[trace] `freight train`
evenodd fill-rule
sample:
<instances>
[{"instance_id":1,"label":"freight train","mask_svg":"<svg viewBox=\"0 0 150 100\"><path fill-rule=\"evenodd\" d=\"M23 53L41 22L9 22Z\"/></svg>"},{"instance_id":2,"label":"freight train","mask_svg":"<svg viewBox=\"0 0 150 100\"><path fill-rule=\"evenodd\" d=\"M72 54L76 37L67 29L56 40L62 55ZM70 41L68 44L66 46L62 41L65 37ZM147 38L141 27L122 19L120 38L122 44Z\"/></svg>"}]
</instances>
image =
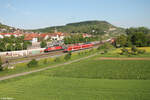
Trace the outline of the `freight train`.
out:
<instances>
[{"instance_id":1,"label":"freight train","mask_svg":"<svg viewBox=\"0 0 150 100\"><path fill-rule=\"evenodd\" d=\"M70 46L52 46L48 47L43 51L45 52L49 52L54 51L63 50L64 52L75 51L83 49L85 49L93 47L95 45L92 43L87 43L85 44L78 44Z\"/></svg>"}]
</instances>

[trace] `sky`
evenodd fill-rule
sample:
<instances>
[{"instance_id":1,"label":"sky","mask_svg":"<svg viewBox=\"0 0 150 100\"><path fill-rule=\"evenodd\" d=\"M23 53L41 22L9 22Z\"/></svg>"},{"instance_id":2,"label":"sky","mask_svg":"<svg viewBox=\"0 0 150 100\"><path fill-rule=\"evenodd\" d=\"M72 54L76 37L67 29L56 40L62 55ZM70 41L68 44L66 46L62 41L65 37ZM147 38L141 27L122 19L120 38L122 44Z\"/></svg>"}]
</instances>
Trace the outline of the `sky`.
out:
<instances>
[{"instance_id":1,"label":"sky","mask_svg":"<svg viewBox=\"0 0 150 100\"><path fill-rule=\"evenodd\" d=\"M117 26L126 28L131 27L137 27L144 26L150 28L150 0L0 0L0 22L4 24L12 26L17 28L28 29L34 29L47 27L51 26L64 25L68 23L84 21L90 20L94 20L107 21L112 24Z\"/></svg>"}]
</instances>

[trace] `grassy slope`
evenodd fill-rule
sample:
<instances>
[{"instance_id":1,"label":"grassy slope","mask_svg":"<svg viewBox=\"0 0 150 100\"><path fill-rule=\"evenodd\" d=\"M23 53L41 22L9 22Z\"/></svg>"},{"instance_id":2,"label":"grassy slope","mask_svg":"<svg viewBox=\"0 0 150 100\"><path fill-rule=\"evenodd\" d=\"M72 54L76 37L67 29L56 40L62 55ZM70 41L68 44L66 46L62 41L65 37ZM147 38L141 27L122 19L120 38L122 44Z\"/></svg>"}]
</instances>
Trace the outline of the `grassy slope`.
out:
<instances>
[{"instance_id":1,"label":"grassy slope","mask_svg":"<svg viewBox=\"0 0 150 100\"><path fill-rule=\"evenodd\" d=\"M45 74L49 76L67 77L85 78L92 78L109 79L150 79L150 61L115 61L109 60L101 61L96 59L98 58L92 58L94 59L90 59L78 62L79 63L74 63L70 65L67 65L63 67L51 69L50 74L49 71L45 72L41 74Z\"/></svg>"},{"instance_id":2,"label":"grassy slope","mask_svg":"<svg viewBox=\"0 0 150 100\"><path fill-rule=\"evenodd\" d=\"M97 57L93 57L95 58L90 58L86 60L75 63L57 68L52 69L40 72L25 76L12 79L0 82L0 98L3 97L12 97L17 99L15 100L34 100L32 99L39 100L149 100L150 96L150 80L121 80L124 79L138 79L143 77L143 79L149 79L150 75L150 70L149 65L150 67L150 62L148 61L113 61L109 60L105 61L101 61L97 60ZM123 78L120 80L110 80L107 78ZM104 79L99 79L101 78L106 78Z\"/></svg>"},{"instance_id":3,"label":"grassy slope","mask_svg":"<svg viewBox=\"0 0 150 100\"><path fill-rule=\"evenodd\" d=\"M30 76L31 75L24 77L20 77L20 79L16 79L9 81L1 83L0 84L0 88L1 92L0 93L0 97L9 97L14 98L17 100L66 100L149 100L150 94L150 80L144 80L146 81L138 80L108 80L102 79L104 80L94 79L74 78L68 78L50 77L43 75L38 75Z\"/></svg>"}]
</instances>

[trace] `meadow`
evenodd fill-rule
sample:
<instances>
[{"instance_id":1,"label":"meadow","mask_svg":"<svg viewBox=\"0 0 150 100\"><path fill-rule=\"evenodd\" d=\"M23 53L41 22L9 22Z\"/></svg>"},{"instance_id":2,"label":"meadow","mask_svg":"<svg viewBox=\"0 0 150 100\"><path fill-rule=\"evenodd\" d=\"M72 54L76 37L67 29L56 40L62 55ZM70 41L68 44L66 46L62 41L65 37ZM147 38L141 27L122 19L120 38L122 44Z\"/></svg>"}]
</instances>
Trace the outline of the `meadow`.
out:
<instances>
[{"instance_id":1,"label":"meadow","mask_svg":"<svg viewBox=\"0 0 150 100\"><path fill-rule=\"evenodd\" d=\"M105 55L98 54L97 56L91 58L67 65L35 73L25 76L23 76L7 80L1 81L0 84L0 98L7 97L13 98L16 100L72 100L149 100L150 96L150 61L137 60L133 61L128 61L106 60L99 60L100 57L105 56Z\"/></svg>"}]
</instances>

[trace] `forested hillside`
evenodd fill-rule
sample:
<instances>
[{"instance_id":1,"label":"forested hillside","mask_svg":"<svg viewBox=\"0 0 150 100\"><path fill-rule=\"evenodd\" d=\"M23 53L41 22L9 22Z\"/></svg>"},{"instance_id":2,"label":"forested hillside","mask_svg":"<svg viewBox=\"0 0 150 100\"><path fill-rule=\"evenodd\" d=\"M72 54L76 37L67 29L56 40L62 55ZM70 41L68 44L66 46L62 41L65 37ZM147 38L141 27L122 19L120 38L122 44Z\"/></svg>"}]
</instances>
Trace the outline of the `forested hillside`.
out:
<instances>
[{"instance_id":1,"label":"forested hillside","mask_svg":"<svg viewBox=\"0 0 150 100\"><path fill-rule=\"evenodd\" d=\"M29 31L40 32L51 32L51 33L55 31L55 29L58 29L56 30L60 32L75 33L87 33L91 34L100 35L106 34L113 35L121 34L125 33L125 29L117 27L105 21L86 21L82 22L74 23L67 24L63 26L47 27L47 28L32 30Z\"/></svg>"},{"instance_id":2,"label":"forested hillside","mask_svg":"<svg viewBox=\"0 0 150 100\"><path fill-rule=\"evenodd\" d=\"M5 25L1 23L0 24L0 33L8 33L16 31L17 29L13 27L6 25Z\"/></svg>"}]
</instances>

